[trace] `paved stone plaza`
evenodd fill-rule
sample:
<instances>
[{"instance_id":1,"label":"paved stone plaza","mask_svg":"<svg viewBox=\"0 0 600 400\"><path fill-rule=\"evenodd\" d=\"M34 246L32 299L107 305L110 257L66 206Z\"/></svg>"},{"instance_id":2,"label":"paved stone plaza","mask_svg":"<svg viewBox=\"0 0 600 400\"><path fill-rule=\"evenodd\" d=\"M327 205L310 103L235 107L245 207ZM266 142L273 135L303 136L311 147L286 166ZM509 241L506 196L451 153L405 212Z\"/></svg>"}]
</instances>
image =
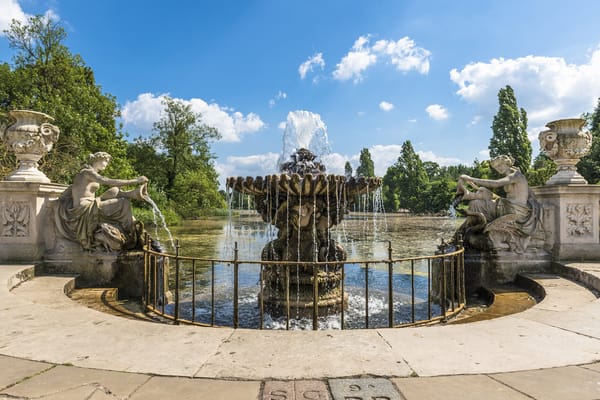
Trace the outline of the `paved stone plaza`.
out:
<instances>
[{"instance_id":1,"label":"paved stone plaza","mask_svg":"<svg viewBox=\"0 0 600 400\"><path fill-rule=\"evenodd\" d=\"M466 324L398 329L302 332L258 331L168 325L127 319L95 311L69 299L64 293L73 278L44 276L28 280L32 267L24 265L0 265L0 343L0 399L283 399L546 399L600 399L600 307L600 303L591 291L578 284L555 275L529 276L546 290L546 299L527 311L495 319ZM600 275L600 264L570 263L567 269L593 286Z\"/></svg>"}]
</instances>

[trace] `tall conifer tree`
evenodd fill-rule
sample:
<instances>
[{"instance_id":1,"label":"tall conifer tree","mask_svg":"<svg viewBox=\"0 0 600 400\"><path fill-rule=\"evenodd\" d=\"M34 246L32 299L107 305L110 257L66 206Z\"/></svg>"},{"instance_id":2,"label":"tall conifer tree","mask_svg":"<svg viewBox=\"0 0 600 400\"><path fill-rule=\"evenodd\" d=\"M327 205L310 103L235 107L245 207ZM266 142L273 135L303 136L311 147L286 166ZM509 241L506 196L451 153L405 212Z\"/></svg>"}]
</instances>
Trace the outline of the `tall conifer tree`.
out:
<instances>
[{"instance_id":1,"label":"tall conifer tree","mask_svg":"<svg viewBox=\"0 0 600 400\"><path fill-rule=\"evenodd\" d=\"M518 108L517 101L513 89L508 85L504 88L500 89L498 94L499 104L499 109L493 120L492 128L493 134L489 146L490 157L495 157L503 154L511 156L515 159L515 165L524 173L528 172L531 162L532 147L527 135L527 112L522 108Z\"/></svg>"}]
</instances>

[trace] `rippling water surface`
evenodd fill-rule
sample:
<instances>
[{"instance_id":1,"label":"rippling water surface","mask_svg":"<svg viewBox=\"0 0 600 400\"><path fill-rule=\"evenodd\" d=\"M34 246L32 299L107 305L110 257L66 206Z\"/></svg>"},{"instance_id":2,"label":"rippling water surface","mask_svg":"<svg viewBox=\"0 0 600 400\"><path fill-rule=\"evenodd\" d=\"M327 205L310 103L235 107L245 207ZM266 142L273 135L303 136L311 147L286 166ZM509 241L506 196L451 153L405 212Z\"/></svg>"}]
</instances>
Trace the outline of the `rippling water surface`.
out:
<instances>
[{"instance_id":1,"label":"rippling water surface","mask_svg":"<svg viewBox=\"0 0 600 400\"><path fill-rule=\"evenodd\" d=\"M331 231L331 235L345 247L348 253L348 260L385 260L388 256L388 241L392 244L394 258L412 257L433 254L442 238L449 239L461 221L448 217L421 217L392 214L351 213L342 223ZM213 218L186 222L182 225L172 228L173 236L180 241L180 255L211 259L233 259L234 244L237 243L240 260L259 260L262 247L277 236L277 230L262 221L255 212L248 211L230 218ZM211 269L209 263L196 263L195 304L192 305L191 263L181 263L184 277L180 314L189 320L193 312L195 320L207 323L212 321ZM354 328L364 327L366 306L364 283L365 274L364 265L349 262L346 266L345 288L349 298L349 305L345 313L345 327ZM259 266L242 264L240 268L240 326L245 327L258 327L260 316L257 299L259 290ZM369 277L369 327L388 326L387 268L385 264L372 264L368 271ZM232 301L232 288L233 276L231 264L217 263L215 267L215 324L220 325L231 325L233 312ZM393 274L395 323L407 322L412 317L411 298L411 280L407 264L398 266ZM428 280L426 263L416 263L415 290L417 320L428 314L427 306ZM301 310L291 310L292 317L291 326L297 329L309 329L313 321L302 316ZM321 328L340 329L340 313L334 313L326 317L320 317L319 324ZM264 318L265 327L277 329L285 328L285 318L267 315ZM434 306L433 313L439 312L439 307Z\"/></svg>"}]
</instances>

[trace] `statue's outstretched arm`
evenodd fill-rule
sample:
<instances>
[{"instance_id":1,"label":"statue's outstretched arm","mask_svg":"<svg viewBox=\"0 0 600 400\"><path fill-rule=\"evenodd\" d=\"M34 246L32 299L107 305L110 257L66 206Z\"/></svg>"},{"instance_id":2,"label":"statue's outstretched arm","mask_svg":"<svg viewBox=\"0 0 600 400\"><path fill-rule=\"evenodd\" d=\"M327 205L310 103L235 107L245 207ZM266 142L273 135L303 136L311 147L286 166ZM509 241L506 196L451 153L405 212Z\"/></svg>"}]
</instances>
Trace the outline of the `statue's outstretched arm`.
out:
<instances>
[{"instance_id":1,"label":"statue's outstretched arm","mask_svg":"<svg viewBox=\"0 0 600 400\"><path fill-rule=\"evenodd\" d=\"M109 178L99 174L96 172L92 172L97 182L105 185L112 186L118 186L116 187L131 185L137 185L142 184L148 182L148 178L144 176L141 176L134 179L125 180Z\"/></svg>"}]
</instances>

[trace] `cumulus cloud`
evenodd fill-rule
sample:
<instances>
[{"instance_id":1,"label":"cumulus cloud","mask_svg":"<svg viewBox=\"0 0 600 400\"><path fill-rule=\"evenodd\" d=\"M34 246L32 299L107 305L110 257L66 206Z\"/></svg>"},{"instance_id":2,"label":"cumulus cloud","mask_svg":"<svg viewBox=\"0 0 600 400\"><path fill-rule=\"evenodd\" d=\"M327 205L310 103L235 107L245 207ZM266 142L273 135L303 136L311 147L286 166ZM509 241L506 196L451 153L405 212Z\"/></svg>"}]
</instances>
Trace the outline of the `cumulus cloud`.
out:
<instances>
[{"instance_id":1,"label":"cumulus cloud","mask_svg":"<svg viewBox=\"0 0 600 400\"><path fill-rule=\"evenodd\" d=\"M406 72L414 70L422 74L428 74L430 66L429 59L431 52L421 47L417 47L414 41L408 37L404 37L397 41L380 40L376 42L372 48L374 52L383 54L389 57L391 62L399 71Z\"/></svg>"},{"instance_id":2,"label":"cumulus cloud","mask_svg":"<svg viewBox=\"0 0 600 400\"><path fill-rule=\"evenodd\" d=\"M404 37L397 41L389 40L382 40L376 41L374 45L370 46L370 35L365 35L358 38L355 42L350 52L348 52L336 66L333 77L338 80L344 81L352 79L355 83L360 82L363 78L363 72L372 65L376 64L378 60L387 60L401 72L406 72L414 70L422 74L428 74L430 66L429 61L431 53L426 49L416 46L415 42L408 37Z\"/></svg>"},{"instance_id":3,"label":"cumulus cloud","mask_svg":"<svg viewBox=\"0 0 600 400\"><path fill-rule=\"evenodd\" d=\"M457 158L453 157L445 157L437 155L431 151L422 151L420 150L415 152L417 153L422 161L426 161L435 162L441 166L447 166L461 164L466 164L466 163Z\"/></svg>"},{"instance_id":4,"label":"cumulus cloud","mask_svg":"<svg viewBox=\"0 0 600 400\"><path fill-rule=\"evenodd\" d=\"M426 111L430 118L434 119L435 120L444 120L448 118L449 114L447 110L442 106L438 104L432 104L432 105L427 106Z\"/></svg>"},{"instance_id":5,"label":"cumulus cloud","mask_svg":"<svg viewBox=\"0 0 600 400\"><path fill-rule=\"evenodd\" d=\"M0 0L0 36L4 35L4 31L10 28L11 21L16 20L20 22L25 22L31 15L24 12L17 0ZM54 9L49 9L44 13L44 17L50 20L59 21L60 17Z\"/></svg>"},{"instance_id":6,"label":"cumulus cloud","mask_svg":"<svg viewBox=\"0 0 600 400\"><path fill-rule=\"evenodd\" d=\"M364 46L369 44L369 36L360 36L355 42L351 51L344 56L340 62L336 65L336 69L333 73L334 78L343 81L353 79L355 83L360 81L363 79L362 72L370 66L376 63L377 59L376 55L372 53L370 48Z\"/></svg>"},{"instance_id":7,"label":"cumulus cloud","mask_svg":"<svg viewBox=\"0 0 600 400\"><path fill-rule=\"evenodd\" d=\"M222 136L221 141L226 142L239 142L244 134L255 132L263 128L265 124L257 114L253 113L244 114L219 105L215 103L208 103L202 99L198 98L193 98L189 100L175 99L191 106L192 111L202 114L202 122L218 129ZM126 126L136 131L144 132L148 132L152 129L153 123L159 120L163 114L164 105L162 104L162 100L165 95L155 95L151 93L144 93L139 95L135 100L126 102L123 108L122 115L123 121Z\"/></svg>"},{"instance_id":8,"label":"cumulus cloud","mask_svg":"<svg viewBox=\"0 0 600 400\"><path fill-rule=\"evenodd\" d=\"M379 104L379 108L382 110L387 112L392 110L394 107L394 105L393 104L386 101L381 101Z\"/></svg>"},{"instance_id":9,"label":"cumulus cloud","mask_svg":"<svg viewBox=\"0 0 600 400\"><path fill-rule=\"evenodd\" d=\"M312 72L315 66L323 69L325 65L325 62L323 58L322 53L317 53L310 57L304 62L299 66L298 70L301 79L305 79L308 72Z\"/></svg>"},{"instance_id":10,"label":"cumulus cloud","mask_svg":"<svg viewBox=\"0 0 600 400\"><path fill-rule=\"evenodd\" d=\"M225 180L231 176L266 176L278 170L277 162L279 158L279 154L270 152L269 153L246 156L228 156L224 163L220 162L215 162L215 169L219 175L219 180L221 188L225 188Z\"/></svg>"},{"instance_id":11,"label":"cumulus cloud","mask_svg":"<svg viewBox=\"0 0 600 400\"><path fill-rule=\"evenodd\" d=\"M9 28L11 23L13 19L23 22L30 16L23 11L20 5L17 0L0 0L0 10L3 12L0 12L0 35L3 35L3 31Z\"/></svg>"},{"instance_id":12,"label":"cumulus cloud","mask_svg":"<svg viewBox=\"0 0 600 400\"><path fill-rule=\"evenodd\" d=\"M456 93L466 101L476 104L490 116L497 112L497 92L508 84L514 89L519 106L527 110L530 126L543 126L547 122L555 119L580 116L582 112L589 112L593 110L600 88L600 45L591 52L587 61L581 64L570 64L563 58L530 55L513 59L496 58L486 62L478 62L469 64L460 69L450 70L450 79L460 87Z\"/></svg>"}]
</instances>

